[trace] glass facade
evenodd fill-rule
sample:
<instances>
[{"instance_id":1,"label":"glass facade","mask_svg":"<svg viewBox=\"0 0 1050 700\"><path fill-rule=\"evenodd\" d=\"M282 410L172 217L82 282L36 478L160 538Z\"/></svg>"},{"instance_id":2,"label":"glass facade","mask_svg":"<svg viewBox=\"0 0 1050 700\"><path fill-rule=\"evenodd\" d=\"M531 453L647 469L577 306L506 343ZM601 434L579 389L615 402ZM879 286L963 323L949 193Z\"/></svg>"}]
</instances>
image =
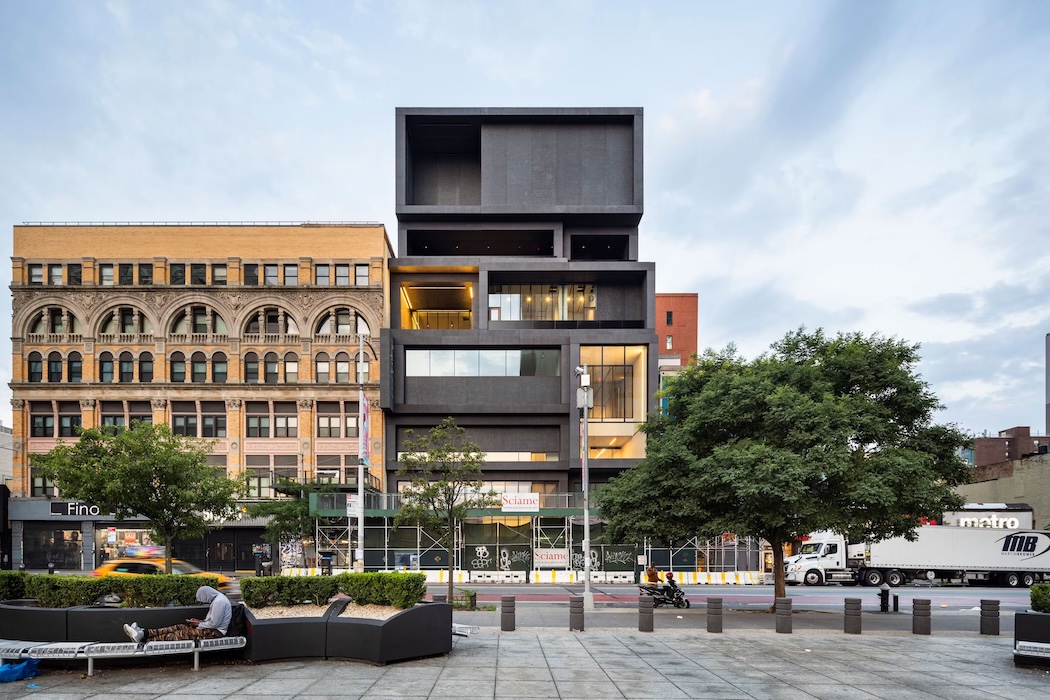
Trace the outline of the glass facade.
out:
<instances>
[{"instance_id":1,"label":"glass facade","mask_svg":"<svg viewBox=\"0 0 1050 700\"><path fill-rule=\"evenodd\" d=\"M597 308L597 286L590 283L490 285L488 297L489 321L595 321Z\"/></svg>"},{"instance_id":2,"label":"glass facade","mask_svg":"<svg viewBox=\"0 0 1050 700\"><path fill-rule=\"evenodd\" d=\"M406 376L427 377L527 376L560 376L560 349L463 349L449 350L429 349L425 350L406 350Z\"/></svg>"}]
</instances>

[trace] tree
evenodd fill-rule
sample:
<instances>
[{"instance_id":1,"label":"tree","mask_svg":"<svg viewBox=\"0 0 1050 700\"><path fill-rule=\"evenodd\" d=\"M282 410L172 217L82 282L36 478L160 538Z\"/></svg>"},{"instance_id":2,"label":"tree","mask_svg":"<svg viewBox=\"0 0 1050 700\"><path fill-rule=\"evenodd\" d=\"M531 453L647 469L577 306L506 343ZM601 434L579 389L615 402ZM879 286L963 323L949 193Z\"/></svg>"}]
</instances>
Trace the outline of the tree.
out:
<instances>
[{"instance_id":1,"label":"tree","mask_svg":"<svg viewBox=\"0 0 1050 700\"><path fill-rule=\"evenodd\" d=\"M268 518L264 531L263 540L271 545L275 552L280 552L280 543L313 538L312 532L316 519L310 514L309 497L311 493L330 493L336 491L336 487L330 484L316 483L301 483L297 480L278 477L273 489L287 498L272 499L247 505L247 515L251 517L264 517Z\"/></svg>"},{"instance_id":2,"label":"tree","mask_svg":"<svg viewBox=\"0 0 1050 700\"><path fill-rule=\"evenodd\" d=\"M91 503L120 520L141 515L148 519L155 539L165 545L166 572L171 572L172 544L175 539L204 537L214 521L232 517L236 512L235 496L240 490L239 482L226 477L224 470L207 465L206 459L212 448L207 441L175 435L168 426L137 422L129 429L118 432L96 428L83 430L76 444L60 444L46 454L32 456L31 464L54 482L63 496Z\"/></svg>"},{"instance_id":3,"label":"tree","mask_svg":"<svg viewBox=\"0 0 1050 700\"><path fill-rule=\"evenodd\" d=\"M773 547L776 596L784 596L783 546L816 530L835 530L851 538L877 540L899 536L912 538L925 517L937 518L963 504L952 488L969 481L969 468L958 452L970 439L953 426L934 425L933 416L942 406L915 371L919 346L877 335L841 334L833 338L799 329L773 345L771 352L747 362L730 346L719 352L708 350L671 382L663 393L667 400L666 415L651 415L646 424L647 454L637 467L611 480L595 497L614 537L652 537L666 541L731 533L761 537Z\"/></svg>"},{"instance_id":4,"label":"tree","mask_svg":"<svg viewBox=\"0 0 1050 700\"><path fill-rule=\"evenodd\" d=\"M484 463L484 454L476 444L465 438L466 429L457 425L453 417L449 417L417 438L412 430L407 430L399 461L401 466L397 476L408 476L411 480L401 491L401 507L394 521L395 528L403 524L414 524L430 532L445 549L448 574L448 601L453 601L454 546L456 523L463 520L469 510L492 507L497 504L495 491L482 492L481 468Z\"/></svg>"}]
</instances>

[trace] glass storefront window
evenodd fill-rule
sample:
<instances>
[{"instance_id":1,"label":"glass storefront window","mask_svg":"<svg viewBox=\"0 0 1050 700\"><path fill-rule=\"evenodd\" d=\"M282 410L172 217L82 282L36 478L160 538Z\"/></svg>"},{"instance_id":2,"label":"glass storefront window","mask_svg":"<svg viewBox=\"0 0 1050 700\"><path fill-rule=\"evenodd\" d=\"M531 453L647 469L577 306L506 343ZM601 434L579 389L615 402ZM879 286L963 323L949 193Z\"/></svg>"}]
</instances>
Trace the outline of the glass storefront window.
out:
<instances>
[{"instance_id":1,"label":"glass storefront window","mask_svg":"<svg viewBox=\"0 0 1050 700\"><path fill-rule=\"evenodd\" d=\"M49 563L53 563L58 570L82 570L82 549L81 530L69 522L57 523L25 522L23 533L23 562L27 569L47 570Z\"/></svg>"}]
</instances>

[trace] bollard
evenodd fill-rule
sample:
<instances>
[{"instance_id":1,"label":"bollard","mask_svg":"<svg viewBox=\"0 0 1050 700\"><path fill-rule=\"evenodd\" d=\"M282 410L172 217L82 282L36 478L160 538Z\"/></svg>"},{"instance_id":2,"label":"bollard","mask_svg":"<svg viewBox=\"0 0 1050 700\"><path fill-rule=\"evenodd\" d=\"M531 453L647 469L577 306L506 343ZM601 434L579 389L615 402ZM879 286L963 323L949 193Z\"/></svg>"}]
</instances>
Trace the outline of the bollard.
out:
<instances>
[{"instance_id":1,"label":"bollard","mask_svg":"<svg viewBox=\"0 0 1050 700\"><path fill-rule=\"evenodd\" d=\"M846 598L844 612L844 632L847 634L862 634L861 602L861 598Z\"/></svg>"},{"instance_id":2,"label":"bollard","mask_svg":"<svg viewBox=\"0 0 1050 700\"><path fill-rule=\"evenodd\" d=\"M892 597L893 602L892 609L895 614L899 612L899 594L893 594Z\"/></svg>"},{"instance_id":3,"label":"bollard","mask_svg":"<svg viewBox=\"0 0 1050 700\"><path fill-rule=\"evenodd\" d=\"M880 601L880 612L885 613L889 612L889 596L890 586L884 582L880 587L879 597Z\"/></svg>"},{"instance_id":4,"label":"bollard","mask_svg":"<svg viewBox=\"0 0 1050 700\"><path fill-rule=\"evenodd\" d=\"M980 634L998 636L1000 633L1000 602L997 600L988 600L982 599L980 602Z\"/></svg>"},{"instance_id":5,"label":"bollard","mask_svg":"<svg viewBox=\"0 0 1050 700\"><path fill-rule=\"evenodd\" d=\"M654 601L652 596L646 595L639 595L638 600L638 609L639 613L638 624L638 632L654 632Z\"/></svg>"},{"instance_id":6,"label":"bollard","mask_svg":"<svg viewBox=\"0 0 1050 700\"><path fill-rule=\"evenodd\" d=\"M513 631L516 629L515 610L515 596L511 595L501 595L501 631Z\"/></svg>"},{"instance_id":7,"label":"bollard","mask_svg":"<svg viewBox=\"0 0 1050 700\"><path fill-rule=\"evenodd\" d=\"M55 566L54 562L49 562L47 567L48 571L48 574L55 574Z\"/></svg>"},{"instance_id":8,"label":"bollard","mask_svg":"<svg viewBox=\"0 0 1050 700\"><path fill-rule=\"evenodd\" d=\"M435 603L447 603L447 594L442 594L434 593L431 600Z\"/></svg>"},{"instance_id":9,"label":"bollard","mask_svg":"<svg viewBox=\"0 0 1050 700\"><path fill-rule=\"evenodd\" d=\"M776 624L776 632L789 634L792 633L792 602L791 598L775 598Z\"/></svg>"},{"instance_id":10,"label":"bollard","mask_svg":"<svg viewBox=\"0 0 1050 700\"><path fill-rule=\"evenodd\" d=\"M583 595L570 595L569 600L569 631L585 631L584 620Z\"/></svg>"},{"instance_id":11,"label":"bollard","mask_svg":"<svg viewBox=\"0 0 1050 700\"><path fill-rule=\"evenodd\" d=\"M912 619L913 634L931 635L931 601L928 599L913 599L913 621Z\"/></svg>"},{"instance_id":12,"label":"bollard","mask_svg":"<svg viewBox=\"0 0 1050 700\"><path fill-rule=\"evenodd\" d=\"M706 609L707 629L708 633L723 633L723 607L722 598L716 598L712 597L707 599Z\"/></svg>"}]
</instances>

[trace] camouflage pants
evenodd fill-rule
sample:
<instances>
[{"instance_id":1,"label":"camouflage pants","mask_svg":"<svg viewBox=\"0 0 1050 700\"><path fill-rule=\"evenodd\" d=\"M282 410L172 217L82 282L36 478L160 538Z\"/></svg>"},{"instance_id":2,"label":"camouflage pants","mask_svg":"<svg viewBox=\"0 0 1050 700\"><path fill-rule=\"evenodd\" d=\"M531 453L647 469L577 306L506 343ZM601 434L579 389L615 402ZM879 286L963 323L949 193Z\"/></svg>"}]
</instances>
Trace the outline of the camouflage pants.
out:
<instances>
[{"instance_id":1,"label":"camouflage pants","mask_svg":"<svg viewBox=\"0 0 1050 700\"><path fill-rule=\"evenodd\" d=\"M219 630L212 628L197 628L187 624L179 624L166 627L150 629L146 631L144 642L159 641L172 641L220 638L224 635Z\"/></svg>"}]
</instances>

